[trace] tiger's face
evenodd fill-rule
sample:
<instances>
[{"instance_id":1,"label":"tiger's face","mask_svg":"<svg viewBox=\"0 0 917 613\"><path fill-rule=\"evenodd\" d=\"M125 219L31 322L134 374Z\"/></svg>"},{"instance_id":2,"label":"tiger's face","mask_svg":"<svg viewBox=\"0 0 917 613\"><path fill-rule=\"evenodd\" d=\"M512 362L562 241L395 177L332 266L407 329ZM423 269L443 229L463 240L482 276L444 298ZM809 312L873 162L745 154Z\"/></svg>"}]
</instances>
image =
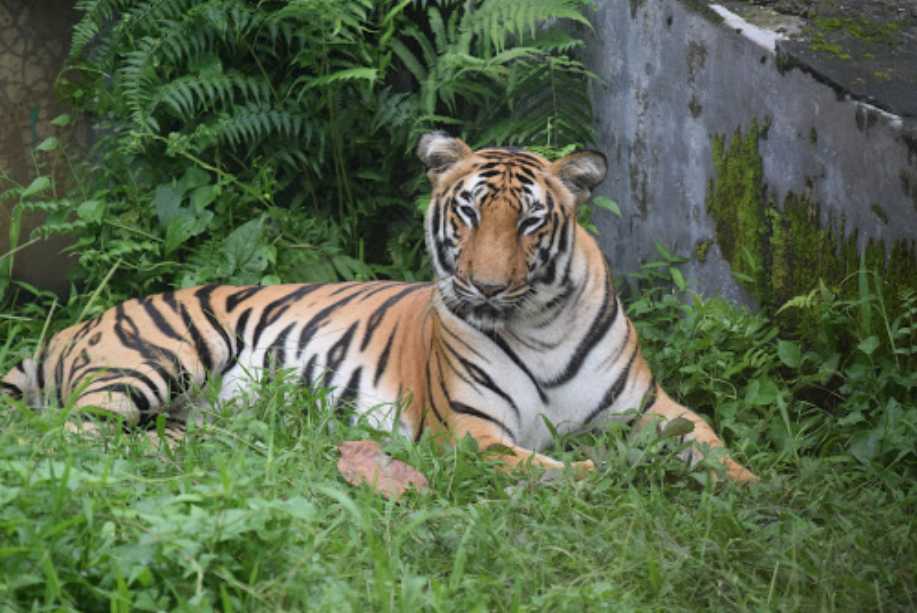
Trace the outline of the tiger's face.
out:
<instances>
[{"instance_id":1,"label":"tiger's face","mask_svg":"<svg viewBox=\"0 0 917 613\"><path fill-rule=\"evenodd\" d=\"M493 330L516 318L530 316L550 306L569 290L569 267L575 245L576 205L588 198L591 190L605 178L606 158L597 152L582 151L552 163L533 153L517 150L492 148L473 151L461 140L439 133L424 135L418 147L418 155L427 167L433 190L426 218L426 238L443 304L468 323L484 330Z\"/></svg>"}]
</instances>

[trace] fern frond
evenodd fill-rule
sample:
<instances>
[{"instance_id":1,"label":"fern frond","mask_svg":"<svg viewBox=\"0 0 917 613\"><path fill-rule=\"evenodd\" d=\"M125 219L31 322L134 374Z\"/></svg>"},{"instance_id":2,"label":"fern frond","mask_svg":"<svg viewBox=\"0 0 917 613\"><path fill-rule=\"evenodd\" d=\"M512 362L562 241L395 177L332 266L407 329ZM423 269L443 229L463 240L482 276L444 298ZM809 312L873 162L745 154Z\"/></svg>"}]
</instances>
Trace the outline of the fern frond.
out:
<instances>
[{"instance_id":1,"label":"fern frond","mask_svg":"<svg viewBox=\"0 0 917 613\"><path fill-rule=\"evenodd\" d=\"M294 139L308 146L316 132L316 128L305 115L267 107L241 106L219 118L214 127L214 132L218 141L236 148L249 147L272 136L281 136L288 139Z\"/></svg>"},{"instance_id":2,"label":"fern frond","mask_svg":"<svg viewBox=\"0 0 917 613\"><path fill-rule=\"evenodd\" d=\"M86 47L96 38L104 27L112 22L116 13L122 11L131 4L131 0L81 0L76 3L74 8L83 15L73 28L71 45L68 55L69 59L73 60L81 55Z\"/></svg>"},{"instance_id":3,"label":"fern frond","mask_svg":"<svg viewBox=\"0 0 917 613\"><path fill-rule=\"evenodd\" d=\"M462 30L470 32L487 40L496 51L502 51L511 37L520 42L535 37L539 24L549 20L565 19L591 27L589 20L582 14L580 9L584 3L580 0L490 0L484 2L475 10L466 11L462 24Z\"/></svg>"},{"instance_id":4,"label":"fern frond","mask_svg":"<svg viewBox=\"0 0 917 613\"><path fill-rule=\"evenodd\" d=\"M270 85L263 78L246 76L236 73L211 75L188 75L177 79L158 88L155 101L151 104L151 113L159 103L166 103L178 116L189 119L202 112L224 108L234 103L267 105L272 96Z\"/></svg>"}]
</instances>

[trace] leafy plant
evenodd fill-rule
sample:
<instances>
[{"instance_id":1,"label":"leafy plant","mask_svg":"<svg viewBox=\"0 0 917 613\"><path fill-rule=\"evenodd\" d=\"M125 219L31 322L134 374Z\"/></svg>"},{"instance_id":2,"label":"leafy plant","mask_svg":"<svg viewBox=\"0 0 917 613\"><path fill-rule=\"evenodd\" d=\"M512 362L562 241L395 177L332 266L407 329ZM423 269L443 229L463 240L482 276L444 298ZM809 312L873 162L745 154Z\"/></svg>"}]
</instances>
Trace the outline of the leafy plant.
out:
<instances>
[{"instance_id":1,"label":"leafy plant","mask_svg":"<svg viewBox=\"0 0 917 613\"><path fill-rule=\"evenodd\" d=\"M627 305L659 377L681 400L713 416L719 430L735 435L734 445L763 444L789 459L813 454L825 457L851 457L864 464L887 468L898 465L908 471L917 470L917 362L917 295L906 290L900 298L900 315L890 319L884 303L881 279L863 268L846 282L856 284L855 298L843 298L851 293L845 287L832 291L822 283L816 290L788 301L776 314L754 313L720 299L703 299L695 295L685 302L684 281L677 267L683 261L659 245L660 258L647 264L633 277L640 289ZM789 326L781 326L781 318L791 311L801 313Z\"/></svg>"},{"instance_id":2,"label":"leafy plant","mask_svg":"<svg viewBox=\"0 0 917 613\"><path fill-rule=\"evenodd\" d=\"M114 291L125 293L225 278L252 281L414 274L423 264L415 199L421 183L412 150L419 133L434 127L452 127L473 143L514 144L590 142L591 114L585 83L591 76L571 54L582 42L561 25L568 21L588 27L582 0L381 1L359 0L84 0L76 5L83 15L74 30L69 69L61 77L61 90L96 123L100 136L96 159L83 178L89 183L86 197L65 208L71 213L67 227L45 229L75 233L84 283L98 283L117 261L123 268L110 282ZM259 264L240 277L223 261L229 248L219 243L258 218ZM293 223L303 235L293 238L278 222ZM316 257L299 257L307 244ZM303 267L296 270L285 264L294 261Z\"/></svg>"}]
</instances>

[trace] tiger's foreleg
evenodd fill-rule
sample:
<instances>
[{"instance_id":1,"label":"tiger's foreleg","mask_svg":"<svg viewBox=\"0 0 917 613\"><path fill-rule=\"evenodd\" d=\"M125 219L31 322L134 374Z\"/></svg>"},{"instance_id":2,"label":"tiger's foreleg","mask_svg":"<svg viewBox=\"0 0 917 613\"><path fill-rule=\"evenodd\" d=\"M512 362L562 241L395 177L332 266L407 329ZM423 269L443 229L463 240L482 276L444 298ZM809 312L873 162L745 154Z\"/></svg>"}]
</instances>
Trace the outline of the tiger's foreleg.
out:
<instances>
[{"instance_id":1,"label":"tiger's foreleg","mask_svg":"<svg viewBox=\"0 0 917 613\"><path fill-rule=\"evenodd\" d=\"M691 464L695 464L703 459L704 455L697 443L706 445L711 448L723 448L724 444L707 422L699 415L671 399L661 388L657 388L655 400L637 422L635 428L639 430L644 428L651 424L656 424L660 431L664 430L666 425L679 418L690 421L693 427L692 431L684 435L684 440L693 444L689 450ZM726 455L722 460L728 479L738 482L757 482L759 478L743 466Z\"/></svg>"},{"instance_id":2,"label":"tiger's foreleg","mask_svg":"<svg viewBox=\"0 0 917 613\"><path fill-rule=\"evenodd\" d=\"M562 470L566 466L563 462L529 449L517 445L497 427L487 421L470 416L453 416L450 427L453 437L457 440L469 435L474 438L482 451L491 450L488 457L496 457L506 471L511 471L519 467L530 465L534 465L546 470ZM590 460L570 463L577 478L584 478L587 474L595 469L594 463Z\"/></svg>"}]
</instances>

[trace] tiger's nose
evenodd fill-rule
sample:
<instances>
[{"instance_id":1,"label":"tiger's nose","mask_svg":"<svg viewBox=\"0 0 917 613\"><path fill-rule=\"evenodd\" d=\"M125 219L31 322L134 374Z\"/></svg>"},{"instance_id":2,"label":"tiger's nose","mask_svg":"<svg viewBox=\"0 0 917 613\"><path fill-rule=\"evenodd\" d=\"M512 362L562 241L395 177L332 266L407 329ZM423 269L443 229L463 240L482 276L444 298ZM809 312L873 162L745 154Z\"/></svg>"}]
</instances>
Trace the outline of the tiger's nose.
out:
<instances>
[{"instance_id":1,"label":"tiger's nose","mask_svg":"<svg viewBox=\"0 0 917 613\"><path fill-rule=\"evenodd\" d=\"M494 296L505 290L507 288L507 284L495 284L478 282L474 281L472 283L477 290L484 296L489 298Z\"/></svg>"}]
</instances>

